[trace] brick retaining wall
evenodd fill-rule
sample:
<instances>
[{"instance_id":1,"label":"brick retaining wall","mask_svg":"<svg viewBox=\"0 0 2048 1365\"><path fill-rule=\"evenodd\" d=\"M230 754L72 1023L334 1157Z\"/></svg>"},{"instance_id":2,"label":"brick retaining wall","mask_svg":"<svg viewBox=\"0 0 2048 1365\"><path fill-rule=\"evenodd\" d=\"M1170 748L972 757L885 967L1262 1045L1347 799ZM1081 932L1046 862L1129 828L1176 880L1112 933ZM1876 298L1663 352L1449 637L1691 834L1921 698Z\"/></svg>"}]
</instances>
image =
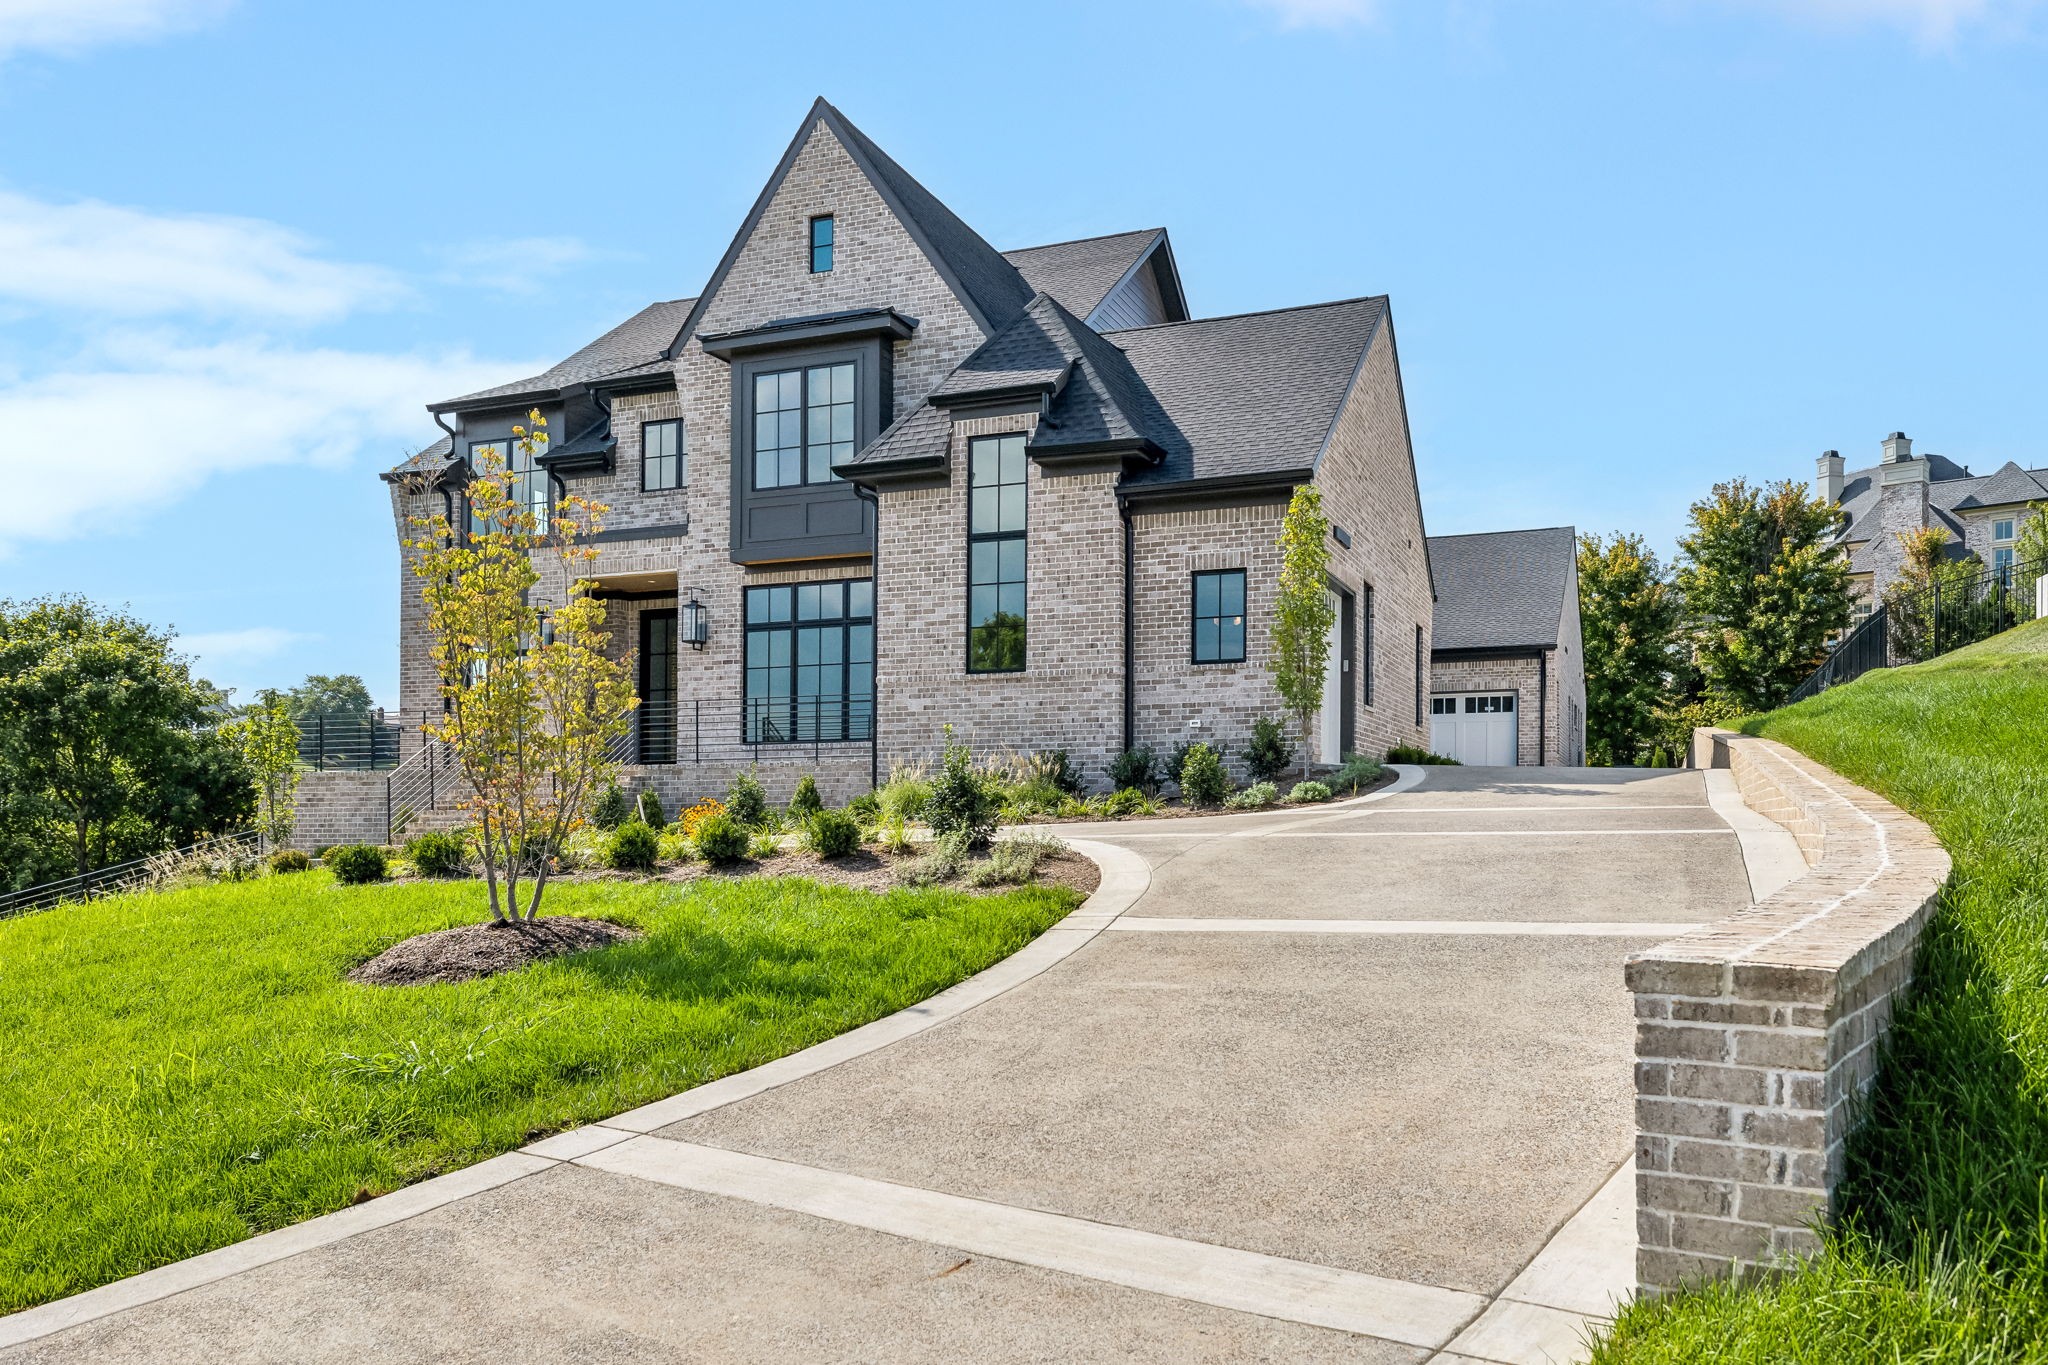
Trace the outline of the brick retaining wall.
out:
<instances>
[{"instance_id":1,"label":"brick retaining wall","mask_svg":"<svg viewBox=\"0 0 2048 1365\"><path fill-rule=\"evenodd\" d=\"M1926 826L1897 807L1782 745L1721 730L1700 730L1695 735L1695 765L1730 769L1747 803L1794 833L1811 870L1763 901L1728 919L1633 955L1625 971L1637 1014L1637 1107L1638 1281L1647 1290L1663 1289L1817 1249L1813 1220L1829 1215L1842 1172L1845 1141L1870 1084L1894 999L1909 984L1920 933L1950 872L1950 860Z\"/></svg>"},{"instance_id":2,"label":"brick retaining wall","mask_svg":"<svg viewBox=\"0 0 2048 1365\"><path fill-rule=\"evenodd\" d=\"M339 844L358 843L384 844L388 836L387 773L383 771L329 771L303 773L297 786L292 846L309 852Z\"/></svg>"}]
</instances>

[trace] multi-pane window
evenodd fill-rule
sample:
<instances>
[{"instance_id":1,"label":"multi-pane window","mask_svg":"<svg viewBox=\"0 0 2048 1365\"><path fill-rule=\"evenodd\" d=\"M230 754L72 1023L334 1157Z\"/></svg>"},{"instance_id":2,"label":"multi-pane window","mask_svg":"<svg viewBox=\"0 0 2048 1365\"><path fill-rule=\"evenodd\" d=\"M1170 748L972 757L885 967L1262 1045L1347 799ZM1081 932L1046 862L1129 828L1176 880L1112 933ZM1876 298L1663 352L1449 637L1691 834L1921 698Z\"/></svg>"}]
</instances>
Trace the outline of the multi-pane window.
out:
<instances>
[{"instance_id":1,"label":"multi-pane window","mask_svg":"<svg viewBox=\"0 0 2048 1365\"><path fill-rule=\"evenodd\" d=\"M850 361L756 375L754 382L754 487L763 489L833 481L832 464L850 458L855 448L855 364Z\"/></svg>"},{"instance_id":2,"label":"multi-pane window","mask_svg":"<svg viewBox=\"0 0 2048 1365\"><path fill-rule=\"evenodd\" d=\"M645 423L642 429L642 487L644 491L670 490L681 487L683 475L682 424L678 418Z\"/></svg>"},{"instance_id":3,"label":"multi-pane window","mask_svg":"<svg viewBox=\"0 0 2048 1365\"><path fill-rule=\"evenodd\" d=\"M2009 587L2016 558L2013 542L2015 538L2015 519L2000 518L1993 521L1993 539L1992 568Z\"/></svg>"},{"instance_id":4,"label":"multi-pane window","mask_svg":"<svg viewBox=\"0 0 2048 1365\"><path fill-rule=\"evenodd\" d=\"M1192 580L1192 658L1195 663L1242 662L1245 658L1245 570L1196 572Z\"/></svg>"},{"instance_id":5,"label":"multi-pane window","mask_svg":"<svg viewBox=\"0 0 2048 1365\"><path fill-rule=\"evenodd\" d=\"M751 744L870 739L874 712L874 612L872 579L748 588L745 599L746 668L745 741Z\"/></svg>"},{"instance_id":6,"label":"multi-pane window","mask_svg":"<svg viewBox=\"0 0 2048 1365\"><path fill-rule=\"evenodd\" d=\"M530 441L504 440L471 442L469 446L469 464L472 475L482 474L487 462L509 471L512 476L510 494L514 502L534 515L538 529L545 530L548 526L550 510L548 473L537 464L537 458L546 452L546 437L537 433ZM474 534L484 529L472 513L470 530Z\"/></svg>"},{"instance_id":7,"label":"multi-pane window","mask_svg":"<svg viewBox=\"0 0 2048 1365\"><path fill-rule=\"evenodd\" d=\"M1996 519L1993 523L1993 542L2007 542L2015 539L2015 519Z\"/></svg>"},{"instance_id":8,"label":"multi-pane window","mask_svg":"<svg viewBox=\"0 0 2048 1365\"><path fill-rule=\"evenodd\" d=\"M1025 666L1027 623L1025 566L1026 562L1025 435L974 438L969 446L969 582L967 667L970 672L1021 671Z\"/></svg>"},{"instance_id":9,"label":"multi-pane window","mask_svg":"<svg viewBox=\"0 0 2048 1365\"><path fill-rule=\"evenodd\" d=\"M812 273L824 273L833 270L835 231L834 219L830 214L810 218L810 269Z\"/></svg>"}]
</instances>

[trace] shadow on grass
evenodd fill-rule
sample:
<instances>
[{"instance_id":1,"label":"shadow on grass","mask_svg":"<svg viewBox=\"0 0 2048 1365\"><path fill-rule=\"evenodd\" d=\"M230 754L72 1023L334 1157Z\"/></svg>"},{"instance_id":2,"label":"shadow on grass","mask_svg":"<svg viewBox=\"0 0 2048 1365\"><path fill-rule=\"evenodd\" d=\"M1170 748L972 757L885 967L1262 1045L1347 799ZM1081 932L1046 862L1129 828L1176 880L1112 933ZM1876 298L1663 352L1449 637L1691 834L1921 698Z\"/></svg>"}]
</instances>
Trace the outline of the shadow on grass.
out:
<instances>
[{"instance_id":1,"label":"shadow on grass","mask_svg":"<svg viewBox=\"0 0 2048 1365\"><path fill-rule=\"evenodd\" d=\"M1931 1241L1949 1254L1984 1261L1988 1270L2037 1271L2044 1188L2048 1188L2048 1106L2030 1081L2028 1063L2015 1048L2004 985L1952 902L1953 885L1923 936L1914 986L1895 1014L1879 1073L1860 1126L1851 1138L1841 1198L1844 1213L1882 1254L1909 1261Z\"/></svg>"},{"instance_id":2,"label":"shadow on grass","mask_svg":"<svg viewBox=\"0 0 2048 1365\"><path fill-rule=\"evenodd\" d=\"M831 974L820 969L823 962L838 955L787 936L765 933L730 934L695 928L669 928L628 943L557 959L550 965L556 970L579 974L611 991L671 1000L703 999L725 1002L768 990L786 1000L821 999L837 993Z\"/></svg>"}]
</instances>

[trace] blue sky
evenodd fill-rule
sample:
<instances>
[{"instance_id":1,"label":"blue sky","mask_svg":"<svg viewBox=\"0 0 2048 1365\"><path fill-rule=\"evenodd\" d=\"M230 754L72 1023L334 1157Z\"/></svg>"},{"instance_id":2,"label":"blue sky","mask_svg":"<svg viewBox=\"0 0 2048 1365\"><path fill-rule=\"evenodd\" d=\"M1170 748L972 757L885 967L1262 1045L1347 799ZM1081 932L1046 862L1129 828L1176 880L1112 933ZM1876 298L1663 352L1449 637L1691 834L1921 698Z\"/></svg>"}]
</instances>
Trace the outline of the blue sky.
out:
<instances>
[{"instance_id":1,"label":"blue sky","mask_svg":"<svg viewBox=\"0 0 2048 1365\"><path fill-rule=\"evenodd\" d=\"M1890 429L1979 469L2048 465L2042 375L2048 209L2048 14L2029 0L1110 0L1022 5L389 4L370 0L0 0L0 597L75 590L175 628L210 676L243 692L319 672L357 672L392 697L399 577L381 470L436 435L422 403L538 370L651 300L696 293L813 97L823 93L1001 249L1163 223L1198 315L1386 292L1394 305L1429 530L1440 533L1554 524L1641 531L1668 552L1691 501L1720 478L1808 477L1823 447L1867 462Z\"/></svg>"}]
</instances>

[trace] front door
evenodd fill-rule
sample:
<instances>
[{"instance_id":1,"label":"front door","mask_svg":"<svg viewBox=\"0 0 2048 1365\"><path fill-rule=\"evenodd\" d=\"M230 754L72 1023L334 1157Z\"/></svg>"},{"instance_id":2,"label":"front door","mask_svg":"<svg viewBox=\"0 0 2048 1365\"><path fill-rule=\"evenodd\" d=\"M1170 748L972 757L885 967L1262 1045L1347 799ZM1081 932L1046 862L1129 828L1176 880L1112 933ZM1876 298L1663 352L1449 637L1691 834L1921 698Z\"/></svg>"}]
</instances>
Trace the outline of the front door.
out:
<instances>
[{"instance_id":1,"label":"front door","mask_svg":"<svg viewBox=\"0 0 2048 1365\"><path fill-rule=\"evenodd\" d=\"M635 713L638 738L638 762L645 764L664 764L676 761L677 610L669 609L641 612L638 687L641 704Z\"/></svg>"}]
</instances>

